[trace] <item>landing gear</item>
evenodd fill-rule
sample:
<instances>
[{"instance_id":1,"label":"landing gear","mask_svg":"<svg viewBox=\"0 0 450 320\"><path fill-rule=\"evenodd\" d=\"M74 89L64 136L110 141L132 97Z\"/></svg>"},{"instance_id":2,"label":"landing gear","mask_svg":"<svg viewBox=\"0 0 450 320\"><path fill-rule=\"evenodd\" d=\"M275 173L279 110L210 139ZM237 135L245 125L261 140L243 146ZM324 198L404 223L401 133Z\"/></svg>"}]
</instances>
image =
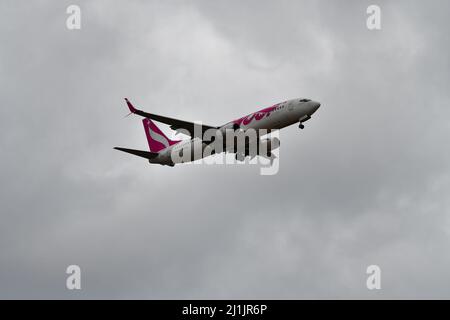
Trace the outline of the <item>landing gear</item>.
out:
<instances>
[{"instance_id":1,"label":"landing gear","mask_svg":"<svg viewBox=\"0 0 450 320\"><path fill-rule=\"evenodd\" d=\"M303 122L304 122L310 119L311 117L309 115L305 115L299 119L299 127L300 129L304 129L304 127Z\"/></svg>"}]
</instances>

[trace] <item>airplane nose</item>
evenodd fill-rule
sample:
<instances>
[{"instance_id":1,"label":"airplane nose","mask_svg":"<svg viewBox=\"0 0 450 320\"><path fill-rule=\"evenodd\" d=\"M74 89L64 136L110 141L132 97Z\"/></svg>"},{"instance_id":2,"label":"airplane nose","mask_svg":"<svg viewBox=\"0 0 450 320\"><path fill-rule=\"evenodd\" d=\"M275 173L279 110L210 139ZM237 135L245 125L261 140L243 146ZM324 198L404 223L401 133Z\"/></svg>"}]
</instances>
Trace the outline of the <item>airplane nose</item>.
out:
<instances>
[{"instance_id":1,"label":"airplane nose","mask_svg":"<svg viewBox=\"0 0 450 320\"><path fill-rule=\"evenodd\" d=\"M317 110L321 105L319 102L314 102L312 106L312 113L316 112Z\"/></svg>"}]
</instances>

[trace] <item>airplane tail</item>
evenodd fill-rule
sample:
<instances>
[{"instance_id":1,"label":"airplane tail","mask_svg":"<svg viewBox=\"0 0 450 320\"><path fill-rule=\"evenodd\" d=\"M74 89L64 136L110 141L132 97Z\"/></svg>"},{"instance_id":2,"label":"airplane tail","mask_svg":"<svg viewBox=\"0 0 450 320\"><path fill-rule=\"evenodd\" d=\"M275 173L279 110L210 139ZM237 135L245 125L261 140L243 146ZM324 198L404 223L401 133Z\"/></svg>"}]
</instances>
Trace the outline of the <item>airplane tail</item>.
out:
<instances>
[{"instance_id":1,"label":"airplane tail","mask_svg":"<svg viewBox=\"0 0 450 320\"><path fill-rule=\"evenodd\" d=\"M176 141L170 140L156 125L153 121L148 118L144 118L143 123L144 129L148 140L149 148L151 152L159 152L170 146L180 142L180 140Z\"/></svg>"}]
</instances>

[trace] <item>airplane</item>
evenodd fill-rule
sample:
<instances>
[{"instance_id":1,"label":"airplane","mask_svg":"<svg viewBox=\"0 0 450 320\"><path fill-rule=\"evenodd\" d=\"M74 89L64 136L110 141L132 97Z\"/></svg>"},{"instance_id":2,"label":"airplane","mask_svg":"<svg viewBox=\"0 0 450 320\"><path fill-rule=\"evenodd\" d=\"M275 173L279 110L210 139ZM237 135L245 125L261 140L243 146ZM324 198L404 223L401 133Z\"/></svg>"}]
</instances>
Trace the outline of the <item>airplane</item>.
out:
<instances>
[{"instance_id":1,"label":"airplane","mask_svg":"<svg viewBox=\"0 0 450 320\"><path fill-rule=\"evenodd\" d=\"M288 100L263 109L227 123L218 127L186 121L145 112L134 107L129 100L125 98L126 103L129 109L130 113L144 117L143 124L147 139L150 151L137 150L119 147L115 147L114 149L135 155L146 159L152 164L156 164L172 166L178 163L173 160L173 153L181 153L185 150L190 150L191 158L185 162L194 161L203 158L205 148L211 145L212 141L205 139L205 133L209 130L213 132L225 133L231 130L244 132L250 129L264 129L269 133L273 130L278 130L299 122L299 128L304 129L304 124L317 111L321 104L310 99L302 98ZM171 140L162 132L152 120L169 125L172 130L179 132L188 134L192 139L180 140ZM279 147L280 143L279 138L263 139L258 134L257 138L259 143L265 143L265 147L266 153L259 153L259 147L257 155L268 157L273 161L274 155L270 152ZM242 161L249 155L248 146L248 141L246 141L245 152L239 154L235 145L231 150L225 147L224 152L231 152L236 154L236 159Z\"/></svg>"}]
</instances>

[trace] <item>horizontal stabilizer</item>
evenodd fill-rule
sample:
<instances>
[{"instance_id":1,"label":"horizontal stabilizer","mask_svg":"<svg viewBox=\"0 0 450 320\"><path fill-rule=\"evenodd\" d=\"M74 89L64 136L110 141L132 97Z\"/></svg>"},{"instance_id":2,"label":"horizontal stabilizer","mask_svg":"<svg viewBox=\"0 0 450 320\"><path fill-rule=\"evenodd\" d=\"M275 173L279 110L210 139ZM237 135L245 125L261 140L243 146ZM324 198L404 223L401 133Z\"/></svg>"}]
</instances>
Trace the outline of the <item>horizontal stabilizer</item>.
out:
<instances>
[{"instance_id":1,"label":"horizontal stabilizer","mask_svg":"<svg viewBox=\"0 0 450 320\"><path fill-rule=\"evenodd\" d=\"M123 148L118 147L114 147L114 149L128 153L141 157L148 159L152 159L158 156L158 153L151 152L139 150Z\"/></svg>"}]
</instances>

